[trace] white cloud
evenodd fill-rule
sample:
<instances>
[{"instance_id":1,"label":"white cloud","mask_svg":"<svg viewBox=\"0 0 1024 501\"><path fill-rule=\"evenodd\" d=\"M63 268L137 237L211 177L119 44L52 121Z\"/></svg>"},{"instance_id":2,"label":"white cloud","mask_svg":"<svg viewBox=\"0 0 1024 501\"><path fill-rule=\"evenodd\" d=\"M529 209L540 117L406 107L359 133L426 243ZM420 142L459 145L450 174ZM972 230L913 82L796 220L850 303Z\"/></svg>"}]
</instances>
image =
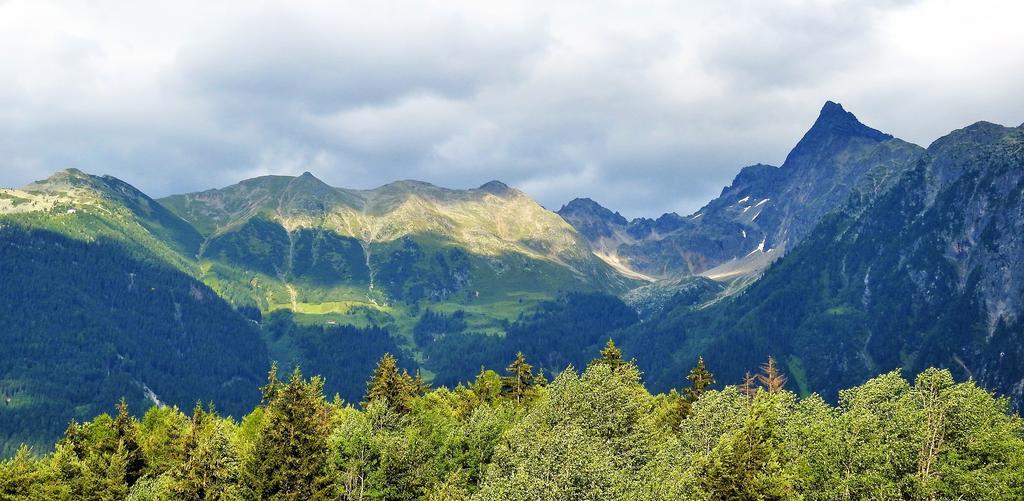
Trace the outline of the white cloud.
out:
<instances>
[{"instance_id":1,"label":"white cloud","mask_svg":"<svg viewBox=\"0 0 1024 501\"><path fill-rule=\"evenodd\" d=\"M1020 2L931 2L788 0L770 3L742 0L731 2L207 2L71 2L9 1L0 6L0 185L20 185L66 166L116 175L155 195L222 186L254 174L311 171L332 184L364 188L407 177L459 188L497 178L526 190L552 209L576 196L589 196L629 216L692 211L714 196L744 164L780 162L828 98L839 101L870 125L920 144L980 119L1015 125L1024 120L1024 41L1016 25L1024 16Z\"/></svg>"}]
</instances>

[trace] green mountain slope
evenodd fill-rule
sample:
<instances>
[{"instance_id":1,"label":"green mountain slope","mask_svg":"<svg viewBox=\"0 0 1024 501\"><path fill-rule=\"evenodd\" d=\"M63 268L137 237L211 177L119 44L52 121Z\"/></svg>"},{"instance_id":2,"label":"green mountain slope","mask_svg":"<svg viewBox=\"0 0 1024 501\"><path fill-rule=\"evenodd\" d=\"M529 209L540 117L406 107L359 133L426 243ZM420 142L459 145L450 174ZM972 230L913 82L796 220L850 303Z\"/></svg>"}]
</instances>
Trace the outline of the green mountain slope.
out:
<instances>
[{"instance_id":1,"label":"green mountain slope","mask_svg":"<svg viewBox=\"0 0 1024 501\"><path fill-rule=\"evenodd\" d=\"M511 319L539 300L555 298L560 292L575 290L624 291L635 283L595 257L584 239L558 215L546 210L521 192L494 181L472 190L451 190L416 181L401 181L370 190L353 190L330 187L307 172L299 177L269 176L247 180L227 188L164 198L161 202L204 234L199 253L200 277L234 303L252 305L265 312L288 308L300 314L300 320L348 323L385 324L408 334L421 306L429 304L448 309L462 308L496 330L502 320Z\"/></svg>"}]
</instances>

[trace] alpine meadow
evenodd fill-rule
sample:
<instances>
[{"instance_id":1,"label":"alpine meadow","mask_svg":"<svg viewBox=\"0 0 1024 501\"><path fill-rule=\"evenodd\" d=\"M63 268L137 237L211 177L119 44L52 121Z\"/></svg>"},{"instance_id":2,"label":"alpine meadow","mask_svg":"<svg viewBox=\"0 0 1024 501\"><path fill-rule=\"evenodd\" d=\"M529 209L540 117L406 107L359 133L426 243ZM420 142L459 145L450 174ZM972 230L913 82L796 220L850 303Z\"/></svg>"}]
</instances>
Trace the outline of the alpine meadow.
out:
<instances>
[{"instance_id":1,"label":"alpine meadow","mask_svg":"<svg viewBox=\"0 0 1024 501\"><path fill-rule=\"evenodd\" d=\"M626 5L613 2L395 4L241 2L164 4L25 2L0 2L0 100L0 186L0 250L0 500L343 499L415 500L1020 500L1024 493L1024 125L999 125L1024 120L1024 39L1017 28L1024 10L1013 2L813 2Z\"/></svg>"}]
</instances>

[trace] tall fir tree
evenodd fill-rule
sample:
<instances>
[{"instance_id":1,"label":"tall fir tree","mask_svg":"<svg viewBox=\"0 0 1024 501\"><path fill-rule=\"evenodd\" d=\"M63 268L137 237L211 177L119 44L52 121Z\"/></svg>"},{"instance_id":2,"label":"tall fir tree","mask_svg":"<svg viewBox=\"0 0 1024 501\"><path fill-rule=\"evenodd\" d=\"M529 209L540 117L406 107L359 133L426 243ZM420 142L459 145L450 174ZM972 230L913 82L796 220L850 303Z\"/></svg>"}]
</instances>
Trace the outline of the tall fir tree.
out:
<instances>
[{"instance_id":1,"label":"tall fir tree","mask_svg":"<svg viewBox=\"0 0 1024 501\"><path fill-rule=\"evenodd\" d=\"M678 403L680 418L684 419L690 414L693 404L716 382L712 373L706 367L702 356L700 356L696 366L688 373L687 378L690 382L690 386L684 389L683 394Z\"/></svg>"},{"instance_id":2,"label":"tall fir tree","mask_svg":"<svg viewBox=\"0 0 1024 501\"><path fill-rule=\"evenodd\" d=\"M600 357L593 360L588 364L588 367L599 364L603 364L614 370L616 370L628 363L623 360L621 351L615 344L613 340L609 338L605 346L600 352Z\"/></svg>"},{"instance_id":3,"label":"tall fir tree","mask_svg":"<svg viewBox=\"0 0 1024 501\"><path fill-rule=\"evenodd\" d=\"M117 406L118 413L112 423L113 435L119 447L123 448L125 465L125 484L130 488L142 475L146 467L146 460L138 439L138 421L129 414L126 402L123 398Z\"/></svg>"},{"instance_id":4,"label":"tall fir tree","mask_svg":"<svg viewBox=\"0 0 1024 501\"><path fill-rule=\"evenodd\" d=\"M401 373L398 367L396 358L387 352L380 360L371 378L367 383L367 389L364 399L364 405L376 401L384 401L391 410L401 413L407 413L409 401L415 393L427 385L421 379L419 383L405 371Z\"/></svg>"},{"instance_id":5,"label":"tall fir tree","mask_svg":"<svg viewBox=\"0 0 1024 501\"><path fill-rule=\"evenodd\" d=\"M272 370L270 379L264 393L268 399L265 405L264 414L253 448L245 466L245 482L251 496L262 499L318 499L333 495L328 463L331 408L323 396L323 380L317 376L306 382L297 367L286 384L276 380L276 373Z\"/></svg>"},{"instance_id":6,"label":"tall fir tree","mask_svg":"<svg viewBox=\"0 0 1024 501\"><path fill-rule=\"evenodd\" d=\"M532 365L526 362L522 352L518 352L516 358L506 369L507 376L502 378L503 387L502 390L502 395L514 400L518 403L522 403L527 398L529 389L537 383L536 378L532 371Z\"/></svg>"},{"instance_id":7,"label":"tall fir tree","mask_svg":"<svg viewBox=\"0 0 1024 501\"><path fill-rule=\"evenodd\" d=\"M171 489L176 499L229 499L238 495L237 484L239 473L239 461L221 422L213 412L205 412L200 404L197 404L193 412L188 433L184 436L182 460L170 474L173 481Z\"/></svg>"}]
</instances>

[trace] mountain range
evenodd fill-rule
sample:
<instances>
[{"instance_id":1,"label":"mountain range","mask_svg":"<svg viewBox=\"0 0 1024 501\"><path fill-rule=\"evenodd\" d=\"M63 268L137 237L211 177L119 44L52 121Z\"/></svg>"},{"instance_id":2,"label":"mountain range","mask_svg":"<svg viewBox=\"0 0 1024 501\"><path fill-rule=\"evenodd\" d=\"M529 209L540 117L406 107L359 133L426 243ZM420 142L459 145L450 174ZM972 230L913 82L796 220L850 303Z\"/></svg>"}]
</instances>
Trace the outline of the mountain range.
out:
<instances>
[{"instance_id":1,"label":"mountain range","mask_svg":"<svg viewBox=\"0 0 1024 501\"><path fill-rule=\"evenodd\" d=\"M702 355L724 382L734 382L770 355L780 359L799 391L835 398L837 390L899 366L912 373L934 364L1011 397L1018 406L1024 398L1024 350L1021 317L1024 298L1024 130L981 122L950 133L925 149L866 126L836 103L830 102L780 166L745 166L719 196L693 214L629 220L589 199L575 199L552 213L524 193L495 180L474 189L447 189L416 181L398 181L369 191L331 187L310 174L258 177L224 188L153 199L123 181L69 169L19 189L0 189L0 341L11 351L0 362L0 454L11 454L18 442L51 443L69 419L91 417L123 395L134 408L166 403L184 406L211 399L229 414L258 402L261 377L272 360L332 376L333 391L357 403L370 368L384 352L393 352L437 384L456 384L522 350L541 368L552 372L586 361L610 336L618 339L656 391L681 386L687 369Z\"/></svg>"}]
</instances>

